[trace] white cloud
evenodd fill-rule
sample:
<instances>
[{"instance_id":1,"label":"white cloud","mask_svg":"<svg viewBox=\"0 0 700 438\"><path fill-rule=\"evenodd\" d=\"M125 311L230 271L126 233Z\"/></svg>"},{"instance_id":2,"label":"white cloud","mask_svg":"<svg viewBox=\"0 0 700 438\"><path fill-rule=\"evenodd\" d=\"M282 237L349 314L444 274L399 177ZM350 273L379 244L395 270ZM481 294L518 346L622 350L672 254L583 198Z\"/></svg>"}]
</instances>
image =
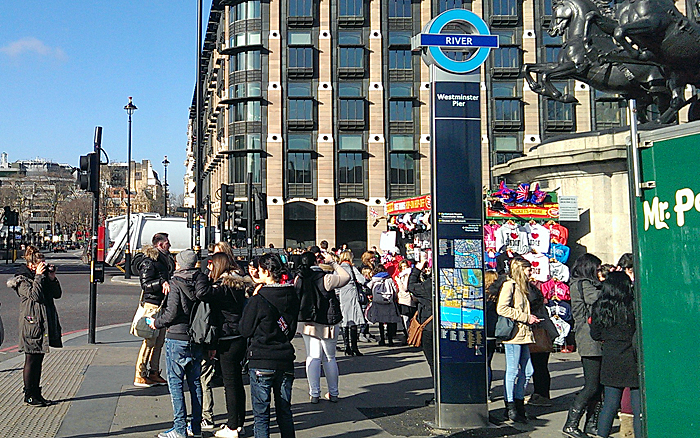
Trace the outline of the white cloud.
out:
<instances>
[{"instance_id":1,"label":"white cloud","mask_svg":"<svg viewBox=\"0 0 700 438\"><path fill-rule=\"evenodd\" d=\"M54 48L47 45L39 39L32 37L28 37L10 43L4 46L0 47L0 51L10 57L18 57L29 53L33 53L41 56L62 59L66 57L65 53L61 48L57 47Z\"/></svg>"}]
</instances>

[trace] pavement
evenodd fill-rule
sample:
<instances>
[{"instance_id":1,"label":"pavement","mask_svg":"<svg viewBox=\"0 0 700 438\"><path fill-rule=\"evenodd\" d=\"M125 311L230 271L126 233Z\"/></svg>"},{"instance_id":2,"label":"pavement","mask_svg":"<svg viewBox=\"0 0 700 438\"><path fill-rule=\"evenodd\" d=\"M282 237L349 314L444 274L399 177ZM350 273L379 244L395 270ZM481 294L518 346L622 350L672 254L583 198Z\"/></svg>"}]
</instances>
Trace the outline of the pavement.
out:
<instances>
[{"instance_id":1,"label":"pavement","mask_svg":"<svg viewBox=\"0 0 700 438\"><path fill-rule=\"evenodd\" d=\"M496 400L488 405L494 424L490 428L458 431L432 430L425 424L434 420L435 407L424 404L432 395L432 381L427 363L419 349L408 347L380 347L375 343L359 343L364 357L345 357L340 350L337 357L340 374L340 399L338 403L331 403L322 399L320 404L310 405L304 367L304 344L298 336L293 342L297 350L296 377L293 388L293 412L297 438L336 437L362 438L417 437L473 437L562 438L561 428L574 395L583 382L578 354L551 354L549 369L552 375L552 408L529 407L529 412L537 417L528 425L511 425L497 420L503 417L503 385L504 354L496 353L493 363L494 375L493 393ZM167 387L139 388L133 386L134 366L141 340L129 334L129 323L97 328L95 344L88 344L86 331L64 336L64 349L52 349L45 359L42 380L43 393L46 398L57 401L55 405L44 408L32 408L22 404L22 355L0 362L0 431L0 437L44 438L80 438L113 436L127 438L151 438L172 426L172 407ZM214 387L214 412L217 425L225 422L225 401L222 387ZM252 414L249 395L247 400L246 437L252 437ZM271 431L273 436L279 436L274 420ZM213 432L204 431L204 437L213 436ZM322 379L322 392L327 390Z\"/></svg>"}]
</instances>

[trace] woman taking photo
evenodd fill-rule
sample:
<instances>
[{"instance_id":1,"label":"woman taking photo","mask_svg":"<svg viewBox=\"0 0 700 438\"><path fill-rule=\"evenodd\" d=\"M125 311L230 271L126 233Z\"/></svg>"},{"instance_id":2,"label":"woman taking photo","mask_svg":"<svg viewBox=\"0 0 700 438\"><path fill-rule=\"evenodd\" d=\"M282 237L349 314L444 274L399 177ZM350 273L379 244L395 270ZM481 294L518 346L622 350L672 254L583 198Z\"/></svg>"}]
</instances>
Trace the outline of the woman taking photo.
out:
<instances>
[{"instance_id":1,"label":"woman taking photo","mask_svg":"<svg viewBox=\"0 0 700 438\"><path fill-rule=\"evenodd\" d=\"M281 260L277 255L268 253L260 257L258 267L258 276L260 284L246 306L239 323L239 331L245 337L251 339L248 351L251 401L254 418L254 437L259 438L268 438L270 423L270 403L273 393L278 427L282 438L295 438L295 432L291 406L295 352L291 339L295 336L299 303L293 284L281 284L281 276L285 273Z\"/></svg>"},{"instance_id":2,"label":"woman taking photo","mask_svg":"<svg viewBox=\"0 0 700 438\"><path fill-rule=\"evenodd\" d=\"M592 338L602 342L601 382L604 386L604 401L597 427L597 436L604 438L608 438L615 417L619 408L624 389L629 387L634 421L634 433L637 438L642 436L641 428L639 378L637 363L637 355L634 343L636 327L633 290L630 278L626 272L611 272L603 283L600 297L593 306L592 311L590 331Z\"/></svg>"},{"instance_id":3,"label":"woman taking photo","mask_svg":"<svg viewBox=\"0 0 700 438\"><path fill-rule=\"evenodd\" d=\"M539 323L540 319L531 313L528 297L528 285L531 274L531 264L527 260L518 258L511 262L509 279L502 286L498 300L496 310L499 315L512 319L517 327L517 331L512 339L503 342L505 349L506 366L504 382L506 411L508 419L515 422L527 423L524 401L524 395L527 384L533 373L533 369L528 345L535 342L533 333L530 326Z\"/></svg>"},{"instance_id":4,"label":"woman taking photo","mask_svg":"<svg viewBox=\"0 0 700 438\"><path fill-rule=\"evenodd\" d=\"M242 270L230 258L225 252L218 252L212 255L210 266L210 277L213 283L206 295L199 298L205 301L210 301L220 316L220 336L216 348L219 355L223 380L227 413L227 422L214 435L220 438L237 438L242 430L245 418L245 392L242 377L242 362L244 358L246 349L246 341L239 331L239 323L246 302L245 291L250 282L242 276Z\"/></svg>"},{"instance_id":5,"label":"woman taking photo","mask_svg":"<svg viewBox=\"0 0 700 438\"><path fill-rule=\"evenodd\" d=\"M20 299L19 332L19 351L25 353L25 361L23 370L24 392L24 403L30 406L41 407L49 406L53 403L42 396L40 384L44 355L49 352L49 347L62 348L60 321L53 300L61 298L62 292L60 284L55 275L55 266L45 264L44 256L36 246L28 246L25 251L26 265L20 266L15 276L7 280L7 286L15 290Z\"/></svg>"},{"instance_id":6,"label":"woman taking photo","mask_svg":"<svg viewBox=\"0 0 700 438\"><path fill-rule=\"evenodd\" d=\"M343 329L344 351L346 356L363 356L358 347L358 326L362 325L366 323L362 309L358 299L358 288L361 289L366 280L360 272L353 264L353 254L351 250L345 250L340 255L340 266L351 276L351 282L335 290L338 292L340 302L342 317L342 321L340 325Z\"/></svg>"},{"instance_id":7,"label":"woman taking photo","mask_svg":"<svg viewBox=\"0 0 700 438\"><path fill-rule=\"evenodd\" d=\"M300 297L300 304L299 321L304 323L300 327L306 350L306 369L311 404L315 404L319 402L321 394L320 379L322 366L325 374L329 392L325 397L332 402L337 402L339 394L338 383L338 369L335 355L338 335L338 323L343 319L340 305L334 290L345 285L350 281L350 275L333 258L329 253L323 253L323 259L318 260L313 252L308 251L302 254L300 261L300 271L294 283ZM318 261L322 261L333 269L334 273L326 273L317 265Z\"/></svg>"},{"instance_id":8,"label":"woman taking photo","mask_svg":"<svg viewBox=\"0 0 700 438\"><path fill-rule=\"evenodd\" d=\"M572 438L587 438L587 433L595 432L601 399L602 389L600 382L601 354L601 344L591 338L589 320L594 303L599 299L601 285L598 275L598 270L601 265L601 260L593 254L585 253L577 259L571 272L570 288L572 313L574 320L574 327L577 350L581 357L584 379L584 387L578 394L569 410L568 416L563 429L564 434ZM579 429L579 424L584 412L587 412L585 432Z\"/></svg>"}]
</instances>

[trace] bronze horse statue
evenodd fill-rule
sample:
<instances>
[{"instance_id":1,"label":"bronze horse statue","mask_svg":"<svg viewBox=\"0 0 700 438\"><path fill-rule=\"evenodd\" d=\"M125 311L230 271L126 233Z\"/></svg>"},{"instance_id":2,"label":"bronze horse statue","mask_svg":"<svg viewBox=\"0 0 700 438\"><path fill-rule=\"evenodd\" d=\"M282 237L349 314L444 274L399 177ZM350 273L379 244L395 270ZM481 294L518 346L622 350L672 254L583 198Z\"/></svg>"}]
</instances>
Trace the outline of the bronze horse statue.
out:
<instances>
[{"instance_id":1,"label":"bronze horse statue","mask_svg":"<svg viewBox=\"0 0 700 438\"><path fill-rule=\"evenodd\" d=\"M563 94L553 85L552 80L577 79L600 91L619 94L629 99L637 99L640 109L640 121L645 122L646 107L656 104L665 110L670 99L670 91L666 85L666 80L660 67L651 63L636 61L631 55L620 57L631 62L608 61L604 57L612 53L620 54L620 49L610 35L600 28L598 24L599 18L604 17L595 3L590 0L558 0L553 5L553 19L548 32L551 36L564 36L564 44L561 49L556 63L524 64L522 72L524 77L533 91L546 97L566 103L578 103L577 99L571 94Z\"/></svg>"},{"instance_id":2,"label":"bronze horse statue","mask_svg":"<svg viewBox=\"0 0 700 438\"><path fill-rule=\"evenodd\" d=\"M632 59L661 65L667 80L668 88L672 90L672 97L669 107L660 118L660 122L667 122L673 119L678 110L687 104L697 100L696 95L686 101L683 94L686 84L700 86L700 24L690 20L678 10L672 0L625 0L619 10L617 20L599 11L590 11L587 15L583 34L586 44L592 44L589 40L590 28L594 26L613 37L621 52L608 56L608 60ZM695 112L691 107L691 113Z\"/></svg>"}]
</instances>

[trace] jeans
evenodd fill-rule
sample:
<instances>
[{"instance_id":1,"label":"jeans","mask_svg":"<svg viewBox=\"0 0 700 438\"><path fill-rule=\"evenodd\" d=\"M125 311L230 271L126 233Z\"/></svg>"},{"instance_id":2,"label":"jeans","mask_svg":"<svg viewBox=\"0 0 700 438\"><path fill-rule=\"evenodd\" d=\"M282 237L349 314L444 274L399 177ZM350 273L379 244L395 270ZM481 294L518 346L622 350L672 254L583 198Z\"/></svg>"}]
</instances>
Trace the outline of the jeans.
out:
<instances>
[{"instance_id":1,"label":"jeans","mask_svg":"<svg viewBox=\"0 0 700 438\"><path fill-rule=\"evenodd\" d=\"M615 417L620 404L624 388L619 388L608 386L604 386L604 400L603 407L600 414L598 422L598 435L603 438L608 438ZM641 437L641 411L640 392L639 388L629 390L633 414L634 428L635 437Z\"/></svg>"},{"instance_id":2,"label":"jeans","mask_svg":"<svg viewBox=\"0 0 700 438\"><path fill-rule=\"evenodd\" d=\"M234 430L244 425L246 410L245 404L246 396L242 376L242 362L244 358L246 349L246 339L241 337L236 339L219 341L218 349L224 388L227 412L227 425L230 429Z\"/></svg>"},{"instance_id":3,"label":"jeans","mask_svg":"<svg viewBox=\"0 0 700 438\"><path fill-rule=\"evenodd\" d=\"M184 384L186 379L189 388L192 410L192 429L195 434L201 433L202 410L202 392L200 380L201 370L202 346L182 340L166 339L166 367L168 384L173 407L173 428L179 433L186 436L186 421L187 415L184 397Z\"/></svg>"},{"instance_id":4,"label":"jeans","mask_svg":"<svg viewBox=\"0 0 700 438\"><path fill-rule=\"evenodd\" d=\"M274 393L275 406L277 423L282 438L295 438L294 423L291 408L292 389L294 378L294 371L255 369L249 369L252 408L254 416L254 438L269 438L271 392Z\"/></svg>"},{"instance_id":5,"label":"jeans","mask_svg":"<svg viewBox=\"0 0 700 438\"><path fill-rule=\"evenodd\" d=\"M320 389L321 366L323 367L330 395L335 396L339 395L338 383L339 379L339 374L336 360L337 328L333 339L322 339L303 334L303 338L306 349L306 368L307 378L309 385L309 395L312 397L320 397L321 387Z\"/></svg>"},{"instance_id":6,"label":"jeans","mask_svg":"<svg viewBox=\"0 0 700 438\"><path fill-rule=\"evenodd\" d=\"M534 371L531 360L529 348L528 344L516 344L504 343L505 350L506 366L504 382L505 396L505 401L512 402L516 399L520 400L524 399L525 389Z\"/></svg>"},{"instance_id":7,"label":"jeans","mask_svg":"<svg viewBox=\"0 0 700 438\"><path fill-rule=\"evenodd\" d=\"M160 368L159 367L161 355L161 351L164 344L166 331L165 329L159 329L155 337L144 339L141 346L137 359L136 366L136 377L148 377L149 371L155 372L159 372ZM142 305L152 316L159 307L160 306L146 302Z\"/></svg>"}]
</instances>

